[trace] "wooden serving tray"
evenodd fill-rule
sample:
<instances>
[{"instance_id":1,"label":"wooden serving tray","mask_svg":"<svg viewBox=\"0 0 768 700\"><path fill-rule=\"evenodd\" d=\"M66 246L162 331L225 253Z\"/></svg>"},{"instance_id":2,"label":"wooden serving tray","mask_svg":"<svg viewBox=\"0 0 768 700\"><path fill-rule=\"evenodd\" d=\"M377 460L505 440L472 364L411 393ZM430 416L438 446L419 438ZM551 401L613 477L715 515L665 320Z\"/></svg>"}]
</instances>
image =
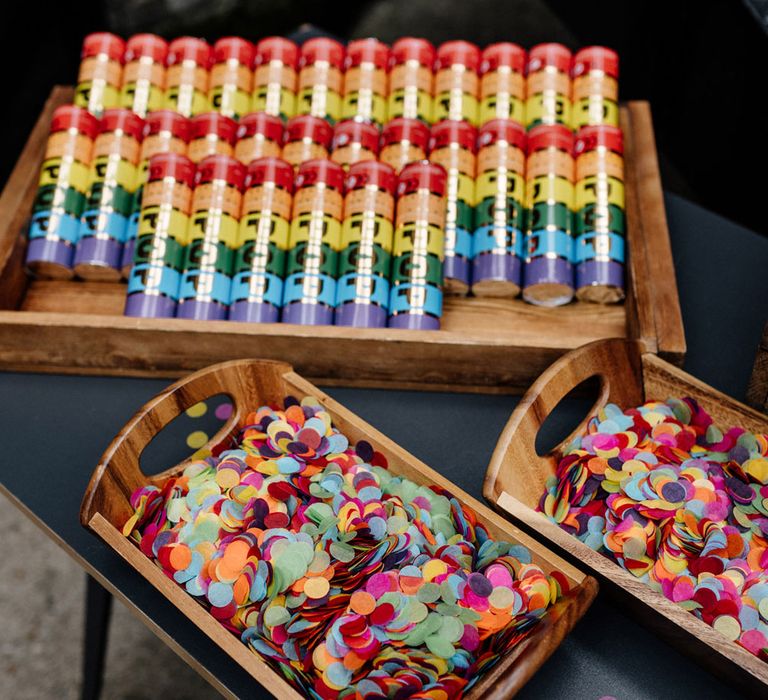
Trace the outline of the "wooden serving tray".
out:
<instances>
[{"instance_id":1,"label":"wooden serving tray","mask_svg":"<svg viewBox=\"0 0 768 700\"><path fill-rule=\"evenodd\" d=\"M768 665L659 593L653 591L630 573L570 535L535 510L543 493L547 477L554 473L563 448L578 433L584 430L590 417L609 402L627 408L641 405L644 401L689 396L695 398L719 426L739 425L753 432L768 433L768 418L731 398L644 350L640 342L612 339L591 344L564 355L539 377L517 406L499 439L486 474L483 493L496 509L511 516L514 521L544 540L570 560L576 560L597 575L601 583L645 625L716 674L733 683L743 691L765 698L768 693ZM599 397L578 427L548 454L541 456L536 452L535 441L539 430L548 416L569 392L586 380L595 377L600 381Z\"/></svg>"},{"instance_id":2,"label":"wooden serving tray","mask_svg":"<svg viewBox=\"0 0 768 700\"><path fill-rule=\"evenodd\" d=\"M302 374L326 385L375 386L491 392L520 392L553 361L567 351L597 339L617 336L641 339L648 350L681 364L686 349L661 189L649 103L632 101L621 108L626 154L626 211L630 254L627 272L628 298L624 304L609 307L580 302L548 310L516 300L447 297L441 331L423 331L180 320L124 318L125 284L30 280L24 273L27 223L36 190L52 112L58 105L72 101L72 87L55 86L0 199L0 369L64 373L175 377L218 361L256 356L291 362Z\"/></svg>"},{"instance_id":3,"label":"wooden serving tray","mask_svg":"<svg viewBox=\"0 0 768 700\"><path fill-rule=\"evenodd\" d=\"M235 405L232 415L208 444L207 448L220 444L240 428L248 412L263 404L280 404L286 395L317 397L331 415L335 424L353 443L364 439L387 457L391 471L424 485L435 484L447 489L472 509L494 538L523 544L530 550L534 561L546 572L561 571L572 586L570 593L553 606L532 634L477 683L466 697L475 700L482 698L506 698L517 692L553 652L590 605L597 592L596 581L564 561L431 469L298 375L285 363L259 360L239 360L219 364L198 372L174 384L143 406L121 431L106 450L91 479L81 507L80 520L116 551L257 681L279 698L298 698L303 697L265 662L223 627L194 599L170 579L130 541L121 534L122 527L133 512L129 499L134 489L149 483L158 484L185 468L184 462L154 477L146 477L139 469L141 453L157 433L190 406L218 394L227 394Z\"/></svg>"}]
</instances>

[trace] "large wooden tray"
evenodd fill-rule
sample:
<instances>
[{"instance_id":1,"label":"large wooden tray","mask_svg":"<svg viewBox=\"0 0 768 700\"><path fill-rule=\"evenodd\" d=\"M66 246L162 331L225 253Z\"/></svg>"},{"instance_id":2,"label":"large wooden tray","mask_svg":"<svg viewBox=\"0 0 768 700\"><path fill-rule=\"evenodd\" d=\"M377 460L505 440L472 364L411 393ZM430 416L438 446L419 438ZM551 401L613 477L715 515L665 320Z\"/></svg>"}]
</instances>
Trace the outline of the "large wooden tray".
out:
<instances>
[{"instance_id":1,"label":"large wooden tray","mask_svg":"<svg viewBox=\"0 0 768 700\"><path fill-rule=\"evenodd\" d=\"M718 391L644 350L639 342L614 339L594 343L576 350L559 359L539 377L517 406L498 441L486 474L483 493L493 506L568 558L591 570L609 593L616 597L645 625L716 674L733 683L744 692L765 698L768 694L768 665L659 593L653 591L627 571L562 530L535 509L545 489L546 478L554 473L562 449L576 434L584 429L590 416L609 402L624 408L638 406L646 400L689 396L695 398L721 427L739 425L753 432L768 433L768 418ZM561 443L545 456L538 455L535 445L536 437L545 420L561 401L580 383L595 377L600 381L599 396L582 423Z\"/></svg>"},{"instance_id":2,"label":"large wooden tray","mask_svg":"<svg viewBox=\"0 0 768 700\"><path fill-rule=\"evenodd\" d=\"M608 307L579 302L555 309L541 309L517 300L448 298L440 331L420 331L194 321L179 319L139 319L122 317L125 284L30 280L23 271L27 226L53 109L72 98L72 87L55 87L0 198L0 369L32 371L141 376L176 376L227 359L257 356L291 362L303 375L327 385L378 386L494 392L523 391L537 375L564 352L600 338L623 337L640 339L648 350L679 364L685 355L685 343L661 189L649 104L631 101L620 109L626 147L626 187L629 248L628 298L625 304Z\"/></svg>"},{"instance_id":3,"label":"large wooden tray","mask_svg":"<svg viewBox=\"0 0 768 700\"><path fill-rule=\"evenodd\" d=\"M198 372L176 383L147 403L125 426L107 449L93 475L83 501L80 514L81 523L97 534L256 680L280 699L302 697L276 672L228 631L179 586L172 581L131 542L121 534L122 527L133 511L128 498L135 489L148 483L158 484L184 468L184 462L154 477L146 477L139 469L141 453L157 433L190 406L218 394L230 395L234 405L233 414L208 444L208 448L220 444L241 427L248 412L262 404L280 404L286 395L317 397L329 411L337 427L353 442L364 439L388 458L391 471L424 485L436 484L448 490L472 509L494 538L523 544L531 551L534 561L548 573L557 570L564 574L573 588L547 614L531 635L484 676L467 696L471 700L508 698L519 690L552 653L590 605L597 591L596 581L551 553L543 546L461 490L293 372L289 365L272 361L240 360L220 364Z\"/></svg>"}]
</instances>

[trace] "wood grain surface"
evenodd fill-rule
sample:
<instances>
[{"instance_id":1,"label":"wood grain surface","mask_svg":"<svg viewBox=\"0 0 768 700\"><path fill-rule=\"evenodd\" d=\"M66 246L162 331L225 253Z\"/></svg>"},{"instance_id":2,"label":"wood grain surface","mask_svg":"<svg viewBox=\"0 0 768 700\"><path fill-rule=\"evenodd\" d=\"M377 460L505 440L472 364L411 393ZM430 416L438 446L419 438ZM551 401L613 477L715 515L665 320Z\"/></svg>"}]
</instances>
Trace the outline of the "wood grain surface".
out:
<instances>
[{"instance_id":1,"label":"wood grain surface","mask_svg":"<svg viewBox=\"0 0 768 700\"><path fill-rule=\"evenodd\" d=\"M757 349L754 363L747 390L747 402L754 408L765 412L768 411L768 323L764 328L760 343Z\"/></svg>"},{"instance_id":2,"label":"wood grain surface","mask_svg":"<svg viewBox=\"0 0 768 700\"><path fill-rule=\"evenodd\" d=\"M627 233L630 261L628 268L630 288L636 302L629 304L631 326L633 315L637 311L637 331L628 333L629 337L643 339L648 349L676 365L682 365L686 350L686 344L665 210L650 105L646 102L628 102L624 111L622 124L625 142L625 158L627 197Z\"/></svg>"}]
</instances>

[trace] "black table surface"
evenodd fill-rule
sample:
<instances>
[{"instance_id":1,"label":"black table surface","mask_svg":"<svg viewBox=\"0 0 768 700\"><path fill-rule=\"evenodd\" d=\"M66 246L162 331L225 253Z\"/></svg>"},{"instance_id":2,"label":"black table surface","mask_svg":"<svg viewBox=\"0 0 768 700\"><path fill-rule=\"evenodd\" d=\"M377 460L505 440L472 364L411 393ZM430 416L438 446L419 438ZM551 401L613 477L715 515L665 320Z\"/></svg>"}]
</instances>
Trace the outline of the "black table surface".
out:
<instances>
[{"instance_id":1,"label":"black table surface","mask_svg":"<svg viewBox=\"0 0 768 700\"><path fill-rule=\"evenodd\" d=\"M7 459L0 467L0 483L12 498L83 565L91 568L168 635L173 646L225 691L240 697L268 697L267 693L101 541L79 526L78 507L93 469L106 445L139 406L168 384L165 380L153 380L0 373L0 441ZM743 397L766 313L768 240L670 194L666 203L688 346L686 370L737 399ZM669 698L731 697L733 692L713 676L640 626L602 593L577 627L519 696L525 698ZM517 401L517 397L331 388L329 394L479 499L484 471L500 431ZM583 402L571 402L561 414L563 421L574 422L583 410Z\"/></svg>"}]
</instances>

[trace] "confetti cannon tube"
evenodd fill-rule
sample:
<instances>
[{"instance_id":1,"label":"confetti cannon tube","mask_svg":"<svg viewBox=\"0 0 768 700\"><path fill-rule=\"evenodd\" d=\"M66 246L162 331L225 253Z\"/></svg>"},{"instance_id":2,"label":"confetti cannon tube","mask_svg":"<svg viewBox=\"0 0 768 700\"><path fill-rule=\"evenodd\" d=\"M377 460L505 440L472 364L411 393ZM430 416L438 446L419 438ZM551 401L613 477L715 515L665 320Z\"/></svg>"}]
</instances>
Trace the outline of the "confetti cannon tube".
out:
<instances>
[{"instance_id":1,"label":"confetti cannon tube","mask_svg":"<svg viewBox=\"0 0 768 700\"><path fill-rule=\"evenodd\" d=\"M264 112L272 116L280 117L285 120L293 117L296 113L297 69L299 53L298 47L292 42L281 37L268 37L258 42L255 49L254 66L254 87L251 106L253 112Z\"/></svg>"},{"instance_id":2,"label":"confetti cannon tube","mask_svg":"<svg viewBox=\"0 0 768 700\"><path fill-rule=\"evenodd\" d=\"M142 208L133 264L128 280L126 305L124 313L128 316L169 318L175 315L178 298L181 272L183 265L195 175L195 166L186 156L172 153L154 155L150 160L147 179L142 200Z\"/></svg>"},{"instance_id":3,"label":"confetti cannon tube","mask_svg":"<svg viewBox=\"0 0 768 700\"><path fill-rule=\"evenodd\" d=\"M86 36L83 43L77 84L74 99L75 105L86 109L97 117L101 117L105 109L118 107L120 100L120 90L123 80L123 58L125 51L125 44L121 38L109 33L96 33Z\"/></svg>"},{"instance_id":4,"label":"confetti cannon tube","mask_svg":"<svg viewBox=\"0 0 768 700\"><path fill-rule=\"evenodd\" d=\"M72 277L72 259L79 236L80 217L85 207L94 140L99 130L99 121L84 108L64 104L54 111L31 218L26 263L29 270L37 276L58 279L68 279Z\"/></svg>"},{"instance_id":5,"label":"confetti cannon tube","mask_svg":"<svg viewBox=\"0 0 768 700\"><path fill-rule=\"evenodd\" d=\"M434 125L431 130L430 147L430 161L441 165L446 171L446 208L443 276L446 293L467 295L471 281L471 262L474 221L476 160L475 153L477 136L476 129L466 121L445 120Z\"/></svg>"},{"instance_id":6,"label":"confetti cannon tube","mask_svg":"<svg viewBox=\"0 0 768 700\"><path fill-rule=\"evenodd\" d=\"M575 129L592 125L605 125L619 127L618 94L619 59L614 51L605 47L593 46L578 51L574 56L572 72L573 84L573 125Z\"/></svg>"},{"instance_id":7,"label":"confetti cannon tube","mask_svg":"<svg viewBox=\"0 0 768 700\"><path fill-rule=\"evenodd\" d=\"M338 257L341 240L341 225L343 202L344 171L339 165L329 160L312 160L302 164L296 176L284 294L284 304L282 318L283 322L313 325L326 325L332 323L336 297Z\"/></svg>"},{"instance_id":8,"label":"confetti cannon tube","mask_svg":"<svg viewBox=\"0 0 768 700\"><path fill-rule=\"evenodd\" d=\"M355 119L381 126L386 122L387 118L389 47L385 44L373 38L351 41L347 47L345 60L344 93L341 115L343 119Z\"/></svg>"},{"instance_id":9,"label":"confetti cannon tube","mask_svg":"<svg viewBox=\"0 0 768 700\"><path fill-rule=\"evenodd\" d=\"M208 99L209 75L212 53L210 45L202 39L191 37L182 37L170 42L167 59L165 102L165 108L179 112L186 118L210 111L211 107Z\"/></svg>"},{"instance_id":10,"label":"confetti cannon tube","mask_svg":"<svg viewBox=\"0 0 768 700\"><path fill-rule=\"evenodd\" d=\"M234 152L234 145L237 137L238 127L237 122L230 118L216 112L210 112L198 115L190 119L190 138L187 155L195 164L199 163L205 158L212 155L221 155L232 156Z\"/></svg>"},{"instance_id":11,"label":"confetti cannon tube","mask_svg":"<svg viewBox=\"0 0 768 700\"><path fill-rule=\"evenodd\" d=\"M430 133L429 128L425 123L417 119L403 118L399 117L392 120L382 129L379 159L390 166L398 173L409 163L424 160L427 156Z\"/></svg>"},{"instance_id":12,"label":"confetti cannon tube","mask_svg":"<svg viewBox=\"0 0 768 700\"><path fill-rule=\"evenodd\" d=\"M574 185L573 133L562 125L541 125L528 133L528 156L526 164L526 193L528 218L527 225L523 297L527 302L543 306L556 306L568 303L574 296L572 217L574 205Z\"/></svg>"},{"instance_id":13,"label":"confetti cannon tube","mask_svg":"<svg viewBox=\"0 0 768 700\"><path fill-rule=\"evenodd\" d=\"M327 159L330 155L333 133L333 129L326 120L309 115L300 115L288 120L285 131L285 141L282 152L282 158L291 164L294 168L298 168L301 164L310 160Z\"/></svg>"},{"instance_id":14,"label":"confetti cannon tube","mask_svg":"<svg viewBox=\"0 0 768 700\"><path fill-rule=\"evenodd\" d=\"M539 125L561 124L570 128L572 119L572 91L570 75L572 59L572 54L564 45L553 43L536 45L529 53L527 68L526 95L526 125L529 130Z\"/></svg>"},{"instance_id":15,"label":"confetti cannon tube","mask_svg":"<svg viewBox=\"0 0 768 700\"><path fill-rule=\"evenodd\" d=\"M328 120L332 123L340 119L341 112L345 50L341 44L329 38L320 37L307 40L302 46L299 58L298 92L296 113L309 115Z\"/></svg>"},{"instance_id":16,"label":"confetti cannon tube","mask_svg":"<svg viewBox=\"0 0 768 700\"><path fill-rule=\"evenodd\" d=\"M351 165L346 180L346 190L337 294L335 325L363 327L385 327L387 322L390 287L389 283L393 237L393 228L395 201L394 197L397 181L395 171L386 164L374 161L361 161Z\"/></svg>"},{"instance_id":17,"label":"confetti cannon tube","mask_svg":"<svg viewBox=\"0 0 768 700\"><path fill-rule=\"evenodd\" d=\"M208 99L213 110L231 118L237 119L250 111L253 85L253 74L252 67L255 55L255 47L248 41L239 37L225 37L214 43L212 51L212 67L210 73Z\"/></svg>"},{"instance_id":18,"label":"confetti cannon tube","mask_svg":"<svg viewBox=\"0 0 768 700\"><path fill-rule=\"evenodd\" d=\"M246 168L231 156L214 155L206 158L197 166L185 255L185 262L180 284L177 317L200 320L226 320L231 296L231 286L242 201L242 192Z\"/></svg>"},{"instance_id":19,"label":"confetti cannon tube","mask_svg":"<svg viewBox=\"0 0 768 700\"><path fill-rule=\"evenodd\" d=\"M614 127L607 129L585 128L580 131L576 141L575 151L577 167L581 160L581 167L576 169L576 179L580 180L597 173L597 166L602 167L607 172L613 172L616 178L623 181L623 167L619 171L617 155L622 158L623 140ZM590 232L609 233L624 240L626 231L624 209L609 201L607 204L587 203L576 212L574 218L574 234L576 239ZM597 143L597 135L604 131L617 134L615 138L609 138L610 145L603 151L604 157L595 152L588 158L584 158L582 152L593 150L593 144Z\"/></svg>"},{"instance_id":20,"label":"confetti cannon tube","mask_svg":"<svg viewBox=\"0 0 768 700\"><path fill-rule=\"evenodd\" d=\"M521 124L525 123L525 66L527 58L525 50L513 43L505 42L488 46L482 53L479 70L480 84L479 123L482 125L494 119L509 119Z\"/></svg>"},{"instance_id":21,"label":"confetti cannon tube","mask_svg":"<svg viewBox=\"0 0 768 700\"><path fill-rule=\"evenodd\" d=\"M84 279L91 280L116 281L120 279L123 246L132 209L138 174L138 167L144 123L139 116L124 108L106 109L100 124L100 131L94 142L91 176L87 200L81 219L78 242L73 261L75 274Z\"/></svg>"},{"instance_id":22,"label":"confetti cannon tube","mask_svg":"<svg viewBox=\"0 0 768 700\"><path fill-rule=\"evenodd\" d=\"M419 119L428 124L432 122L433 113L434 79L433 70L435 51L433 45L425 39L406 37L394 43L391 50L390 59L389 94L387 119L392 120L396 118Z\"/></svg>"},{"instance_id":23,"label":"confetti cannon tube","mask_svg":"<svg viewBox=\"0 0 768 700\"><path fill-rule=\"evenodd\" d=\"M279 117L270 115L264 112L253 112L242 117L239 122L237 132L237 138L234 150L234 156L246 166L254 160L266 157L279 157L281 153L283 140L283 123Z\"/></svg>"},{"instance_id":24,"label":"confetti cannon tube","mask_svg":"<svg viewBox=\"0 0 768 700\"><path fill-rule=\"evenodd\" d=\"M577 299L602 303L616 303L624 298L624 281L625 243L623 222L624 200L623 138L620 128L606 125L584 127L578 134L575 147L576 159L576 219L578 223L575 250Z\"/></svg>"},{"instance_id":25,"label":"confetti cannon tube","mask_svg":"<svg viewBox=\"0 0 768 700\"><path fill-rule=\"evenodd\" d=\"M339 122L335 125L332 144L331 159L346 169L352 164L363 161L376 160L379 147L379 132L377 127L373 124L352 119Z\"/></svg>"},{"instance_id":26,"label":"confetti cannon tube","mask_svg":"<svg viewBox=\"0 0 768 700\"><path fill-rule=\"evenodd\" d=\"M439 329L442 312L443 247L444 237L446 173L442 166L425 160L407 165L399 175L397 193L398 197L393 250L392 281L389 327L429 330Z\"/></svg>"},{"instance_id":27,"label":"confetti cannon tube","mask_svg":"<svg viewBox=\"0 0 768 700\"><path fill-rule=\"evenodd\" d=\"M246 176L236 258L233 276L229 320L255 322L278 322L282 304L286 255L288 246L294 179L294 171L291 165L277 157L266 157L251 162Z\"/></svg>"},{"instance_id":28,"label":"confetti cannon tube","mask_svg":"<svg viewBox=\"0 0 768 700\"><path fill-rule=\"evenodd\" d=\"M445 119L468 122L472 125L478 125L478 107L479 85L478 71L481 57L480 49L474 44L464 41L451 41L443 44L438 48L436 57L435 92L433 119L437 122Z\"/></svg>"},{"instance_id":29,"label":"confetti cannon tube","mask_svg":"<svg viewBox=\"0 0 768 700\"><path fill-rule=\"evenodd\" d=\"M475 229L473 237L473 278L472 291L477 296L514 298L520 293L521 285L522 261L524 257L525 185L525 162L526 134L521 124L509 119L491 120L481 128L478 137L478 161L475 197L477 202L475 213Z\"/></svg>"},{"instance_id":30,"label":"confetti cannon tube","mask_svg":"<svg viewBox=\"0 0 768 700\"><path fill-rule=\"evenodd\" d=\"M165 75L166 71L165 64L168 52L168 45L165 40L155 34L138 34L128 38L124 58L125 62L120 100L120 106L129 109L144 118L149 112L161 110L164 105Z\"/></svg>"},{"instance_id":31,"label":"confetti cannon tube","mask_svg":"<svg viewBox=\"0 0 768 700\"><path fill-rule=\"evenodd\" d=\"M124 278L128 277L132 264L141 211L143 188L147 178L149 162L152 156L162 153L174 153L186 155L189 138L189 121L179 113L167 110L160 110L148 114L144 124L139 169L137 179L138 186L134 194L131 215L128 221L121 263L121 271Z\"/></svg>"}]
</instances>

